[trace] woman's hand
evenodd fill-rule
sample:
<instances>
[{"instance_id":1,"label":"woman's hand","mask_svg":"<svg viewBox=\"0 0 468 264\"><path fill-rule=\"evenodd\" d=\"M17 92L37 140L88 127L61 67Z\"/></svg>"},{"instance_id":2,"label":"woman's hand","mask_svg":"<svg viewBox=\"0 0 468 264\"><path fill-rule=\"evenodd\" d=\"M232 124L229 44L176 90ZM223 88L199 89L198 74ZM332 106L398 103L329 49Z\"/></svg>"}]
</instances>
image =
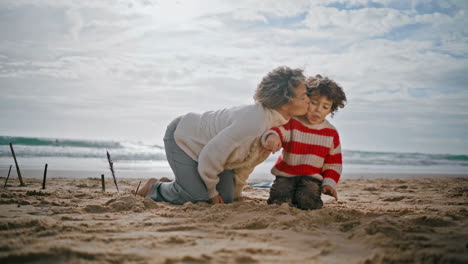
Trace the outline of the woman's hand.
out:
<instances>
[{"instance_id":1,"label":"woman's hand","mask_svg":"<svg viewBox=\"0 0 468 264\"><path fill-rule=\"evenodd\" d=\"M322 189L322 193L323 193L327 195L332 196L337 200L338 200L337 194L336 190L335 190L331 187L327 185L324 185Z\"/></svg>"},{"instance_id":2,"label":"woman's hand","mask_svg":"<svg viewBox=\"0 0 468 264\"><path fill-rule=\"evenodd\" d=\"M210 199L211 204L224 204L224 201L220 195L218 195Z\"/></svg>"},{"instance_id":3,"label":"woman's hand","mask_svg":"<svg viewBox=\"0 0 468 264\"><path fill-rule=\"evenodd\" d=\"M276 134L272 134L268 135L263 145L264 148L272 152L273 154L281 149L281 141L278 135Z\"/></svg>"}]
</instances>

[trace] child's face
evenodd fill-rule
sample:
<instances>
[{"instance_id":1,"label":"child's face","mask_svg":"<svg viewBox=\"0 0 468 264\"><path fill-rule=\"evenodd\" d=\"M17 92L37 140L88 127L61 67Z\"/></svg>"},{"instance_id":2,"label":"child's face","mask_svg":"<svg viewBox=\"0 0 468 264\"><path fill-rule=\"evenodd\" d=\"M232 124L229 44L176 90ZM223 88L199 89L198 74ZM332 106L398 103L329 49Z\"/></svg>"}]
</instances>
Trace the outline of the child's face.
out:
<instances>
[{"instance_id":1,"label":"child's face","mask_svg":"<svg viewBox=\"0 0 468 264\"><path fill-rule=\"evenodd\" d=\"M328 99L326 96L322 96L318 95L319 96L311 96L310 99L310 103L306 117L310 124L319 124L323 122L328 114L330 114L332 110L333 101Z\"/></svg>"}]
</instances>

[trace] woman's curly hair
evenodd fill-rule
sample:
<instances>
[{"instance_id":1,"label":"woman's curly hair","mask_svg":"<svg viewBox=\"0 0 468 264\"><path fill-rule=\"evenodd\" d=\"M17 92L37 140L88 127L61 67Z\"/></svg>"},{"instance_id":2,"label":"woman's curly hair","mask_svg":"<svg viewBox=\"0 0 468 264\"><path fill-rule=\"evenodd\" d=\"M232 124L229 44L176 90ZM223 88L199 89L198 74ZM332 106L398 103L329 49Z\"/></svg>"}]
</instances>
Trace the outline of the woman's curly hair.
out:
<instances>
[{"instance_id":1,"label":"woman's curly hair","mask_svg":"<svg viewBox=\"0 0 468 264\"><path fill-rule=\"evenodd\" d=\"M314 77L309 77L306 82L309 97L320 96L324 96L333 102L331 109L331 114L333 118L335 112L337 112L339 108L344 108L347 101L347 99L342 87L334 81L327 77L323 77L319 74Z\"/></svg>"},{"instance_id":2,"label":"woman's curly hair","mask_svg":"<svg viewBox=\"0 0 468 264\"><path fill-rule=\"evenodd\" d=\"M268 73L257 86L254 96L255 102L260 103L265 107L271 109L277 109L283 105L289 103L291 99L295 96L294 89L304 82L305 82L305 77L302 69L292 69L285 66L281 66Z\"/></svg>"}]
</instances>

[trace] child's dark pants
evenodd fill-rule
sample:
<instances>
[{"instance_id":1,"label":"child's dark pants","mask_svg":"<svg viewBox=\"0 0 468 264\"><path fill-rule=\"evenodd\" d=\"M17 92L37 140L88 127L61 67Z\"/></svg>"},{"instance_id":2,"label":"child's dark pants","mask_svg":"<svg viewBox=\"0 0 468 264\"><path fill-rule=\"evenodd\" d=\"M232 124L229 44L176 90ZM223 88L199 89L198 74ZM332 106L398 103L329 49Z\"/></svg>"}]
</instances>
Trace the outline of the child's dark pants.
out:
<instances>
[{"instance_id":1,"label":"child's dark pants","mask_svg":"<svg viewBox=\"0 0 468 264\"><path fill-rule=\"evenodd\" d=\"M309 176L301 176L289 177L277 176L270 191L270 196L266 203L271 204L278 204L287 203L291 206L294 206L301 209L306 210L320 209L323 205L321 198L321 181Z\"/></svg>"}]
</instances>

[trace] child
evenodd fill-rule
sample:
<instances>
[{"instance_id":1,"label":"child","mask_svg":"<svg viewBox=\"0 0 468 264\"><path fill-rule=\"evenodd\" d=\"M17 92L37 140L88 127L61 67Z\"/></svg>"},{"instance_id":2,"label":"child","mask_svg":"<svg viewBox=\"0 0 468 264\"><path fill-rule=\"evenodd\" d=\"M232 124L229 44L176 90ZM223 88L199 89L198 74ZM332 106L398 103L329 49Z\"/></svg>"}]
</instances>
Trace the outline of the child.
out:
<instances>
[{"instance_id":1,"label":"child","mask_svg":"<svg viewBox=\"0 0 468 264\"><path fill-rule=\"evenodd\" d=\"M335 127L325 119L330 113L333 118L334 113L345 105L346 97L342 88L332 80L318 75L307 80L308 94L311 101L306 115L292 119L285 125L268 130L262 137L262 143L264 147L274 152L283 147L283 151L271 171L276 178L270 191L270 196L266 203L271 204L277 204L288 203L292 206L305 210L322 208L321 192L337 198L336 186L342 172L342 157L339 136Z\"/></svg>"}]
</instances>

